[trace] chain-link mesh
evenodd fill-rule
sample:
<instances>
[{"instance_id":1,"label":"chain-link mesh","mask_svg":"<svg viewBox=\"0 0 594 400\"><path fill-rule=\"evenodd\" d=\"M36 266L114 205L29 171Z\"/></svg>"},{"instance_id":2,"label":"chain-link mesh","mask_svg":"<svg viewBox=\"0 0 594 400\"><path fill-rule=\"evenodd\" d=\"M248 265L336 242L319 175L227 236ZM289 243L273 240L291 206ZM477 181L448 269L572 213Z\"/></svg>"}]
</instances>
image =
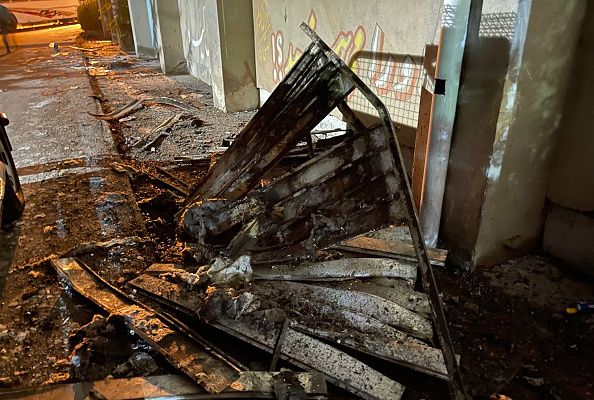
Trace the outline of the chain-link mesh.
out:
<instances>
[{"instance_id":1,"label":"chain-link mesh","mask_svg":"<svg viewBox=\"0 0 594 400\"><path fill-rule=\"evenodd\" d=\"M487 13L482 15L479 30L479 35L485 37L501 37L506 38L511 41L513 38L517 16L516 12L504 12L500 13Z\"/></svg>"},{"instance_id":2,"label":"chain-link mesh","mask_svg":"<svg viewBox=\"0 0 594 400\"><path fill-rule=\"evenodd\" d=\"M416 127L418 122L419 105L421 88L425 78L422 57L389 53L380 53L363 51L355 56L351 64L355 69L357 74L367 86L371 88L387 107L394 122L410 126ZM377 116L376 111L360 92L355 91L347 101L354 110Z\"/></svg>"}]
</instances>

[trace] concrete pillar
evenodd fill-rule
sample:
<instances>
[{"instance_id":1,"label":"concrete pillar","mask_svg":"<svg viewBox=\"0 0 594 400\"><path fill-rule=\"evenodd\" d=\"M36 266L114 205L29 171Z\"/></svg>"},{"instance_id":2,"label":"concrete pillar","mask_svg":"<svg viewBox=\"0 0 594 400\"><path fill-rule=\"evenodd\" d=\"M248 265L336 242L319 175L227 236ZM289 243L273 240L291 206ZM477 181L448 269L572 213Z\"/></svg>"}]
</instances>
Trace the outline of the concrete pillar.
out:
<instances>
[{"instance_id":1,"label":"concrete pillar","mask_svg":"<svg viewBox=\"0 0 594 400\"><path fill-rule=\"evenodd\" d=\"M465 264L471 268L477 265L492 265L529 252L539 245L544 223L546 194L551 157L556 141L556 134L562 115L565 95L571 72L571 67L587 2L576 0L559 2L555 0L519 0L516 21L504 77L498 70L503 66L495 57L505 49L505 43L495 43L492 49L496 54L483 54L474 58L475 66L484 70L467 71L466 80L462 86L459 104L468 113L456 123L448 173L448 182L442 217L442 238L458 264ZM450 181L450 176L459 178ZM493 62L487 64L490 56Z\"/></svg>"},{"instance_id":2,"label":"concrete pillar","mask_svg":"<svg viewBox=\"0 0 594 400\"><path fill-rule=\"evenodd\" d=\"M250 0L178 0L179 5L184 52L190 74L200 79L212 87L214 105L223 111L230 112L257 108L259 101L259 95L255 82L255 53L252 12L252 4Z\"/></svg>"},{"instance_id":3,"label":"concrete pillar","mask_svg":"<svg viewBox=\"0 0 594 400\"><path fill-rule=\"evenodd\" d=\"M255 71L255 53L252 2L248 0L239 1L235 0L217 0L218 10L221 56L222 86L222 96L220 89L214 99L216 106L226 112L230 112L254 109L259 106L259 93L256 86Z\"/></svg>"},{"instance_id":4,"label":"concrete pillar","mask_svg":"<svg viewBox=\"0 0 594 400\"><path fill-rule=\"evenodd\" d=\"M178 2L171 0L152 0L153 10L153 19L156 29L157 48L162 71L167 74L179 74L187 72L187 65L184 55L180 25L180 16Z\"/></svg>"},{"instance_id":5,"label":"concrete pillar","mask_svg":"<svg viewBox=\"0 0 594 400\"><path fill-rule=\"evenodd\" d=\"M129 10L133 34L135 51L138 58L155 58L157 55L157 50L153 30L152 16L149 12L150 3L145 0L128 0Z\"/></svg>"},{"instance_id":6,"label":"concrete pillar","mask_svg":"<svg viewBox=\"0 0 594 400\"><path fill-rule=\"evenodd\" d=\"M580 272L594 276L594 140L592 140L592 112L594 101L591 90L594 85L593 65L594 55L594 1L587 3L587 10L571 76L571 82L566 99L564 111L555 148L555 157L551 173L551 179L547 195L548 199L547 217L543 239L543 249Z\"/></svg>"}]
</instances>

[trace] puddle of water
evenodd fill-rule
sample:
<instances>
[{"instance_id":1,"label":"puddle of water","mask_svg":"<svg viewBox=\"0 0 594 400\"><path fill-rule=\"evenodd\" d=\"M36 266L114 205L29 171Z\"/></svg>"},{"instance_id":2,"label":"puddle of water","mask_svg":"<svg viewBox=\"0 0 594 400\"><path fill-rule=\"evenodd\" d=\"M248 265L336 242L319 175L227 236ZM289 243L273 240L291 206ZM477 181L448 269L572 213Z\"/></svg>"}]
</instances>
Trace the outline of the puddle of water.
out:
<instances>
[{"instance_id":1,"label":"puddle of water","mask_svg":"<svg viewBox=\"0 0 594 400\"><path fill-rule=\"evenodd\" d=\"M58 218L56 222L57 226L57 233L58 237L62 239L65 238L66 235L65 222L62 216L61 204L58 196L56 203L57 212Z\"/></svg>"},{"instance_id":2,"label":"puddle of water","mask_svg":"<svg viewBox=\"0 0 594 400\"><path fill-rule=\"evenodd\" d=\"M113 210L113 205L109 202L101 201L101 197L104 186L104 178L96 177L91 177L89 180L89 184L93 198L95 201L95 209L102 232L102 236L109 236L115 234L119 227L114 222L114 218L109 214L114 214L109 210Z\"/></svg>"}]
</instances>

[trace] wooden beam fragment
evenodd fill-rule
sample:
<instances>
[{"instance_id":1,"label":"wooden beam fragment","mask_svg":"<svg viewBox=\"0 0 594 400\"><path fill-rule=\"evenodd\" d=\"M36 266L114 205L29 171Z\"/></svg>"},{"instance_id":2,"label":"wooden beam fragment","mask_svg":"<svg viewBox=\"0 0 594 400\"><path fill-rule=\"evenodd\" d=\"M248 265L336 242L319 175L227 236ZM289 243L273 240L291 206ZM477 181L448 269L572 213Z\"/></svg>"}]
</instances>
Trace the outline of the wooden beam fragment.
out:
<instances>
[{"instance_id":1,"label":"wooden beam fragment","mask_svg":"<svg viewBox=\"0 0 594 400\"><path fill-rule=\"evenodd\" d=\"M363 254L404 260L417 261L413 244L404 243L390 242L380 239L372 238L365 236L360 236L355 238L344 241L338 245L332 246L334 249ZM429 248L427 251L432 265L441 266L445 265L447 254L447 250Z\"/></svg>"}]
</instances>

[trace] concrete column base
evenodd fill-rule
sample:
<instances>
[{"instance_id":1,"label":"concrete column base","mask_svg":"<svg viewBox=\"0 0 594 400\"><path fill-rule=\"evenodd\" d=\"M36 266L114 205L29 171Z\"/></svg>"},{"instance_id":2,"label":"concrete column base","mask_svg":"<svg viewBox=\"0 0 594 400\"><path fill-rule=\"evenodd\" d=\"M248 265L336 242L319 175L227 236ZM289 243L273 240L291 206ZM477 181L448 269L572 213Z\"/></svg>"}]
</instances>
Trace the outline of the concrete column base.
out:
<instances>
[{"instance_id":1,"label":"concrete column base","mask_svg":"<svg viewBox=\"0 0 594 400\"><path fill-rule=\"evenodd\" d=\"M147 0L128 0L128 4L134 40L134 44L136 56L140 58L157 58L157 48L152 15L152 10L148 10L151 3L147 3Z\"/></svg>"},{"instance_id":2,"label":"concrete column base","mask_svg":"<svg viewBox=\"0 0 594 400\"><path fill-rule=\"evenodd\" d=\"M166 74L180 74L187 73L187 64L184 55L180 25L180 15L177 1L165 0L151 0L153 8L153 18L156 29L157 48L162 71Z\"/></svg>"}]
</instances>

